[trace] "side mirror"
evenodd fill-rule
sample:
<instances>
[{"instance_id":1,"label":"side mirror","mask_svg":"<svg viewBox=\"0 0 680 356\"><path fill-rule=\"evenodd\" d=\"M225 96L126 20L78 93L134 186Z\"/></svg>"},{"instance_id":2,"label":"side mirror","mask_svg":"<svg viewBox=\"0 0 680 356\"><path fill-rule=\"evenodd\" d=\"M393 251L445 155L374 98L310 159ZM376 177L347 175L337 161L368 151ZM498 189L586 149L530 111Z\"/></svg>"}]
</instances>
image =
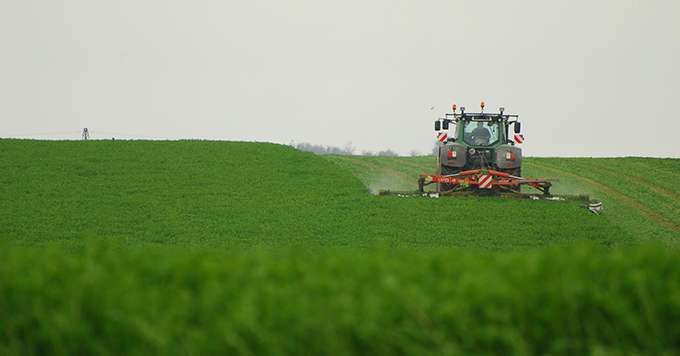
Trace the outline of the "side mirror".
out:
<instances>
[{"instance_id":1,"label":"side mirror","mask_svg":"<svg viewBox=\"0 0 680 356\"><path fill-rule=\"evenodd\" d=\"M447 120L443 120L442 126L444 131L449 129L449 121Z\"/></svg>"},{"instance_id":2,"label":"side mirror","mask_svg":"<svg viewBox=\"0 0 680 356\"><path fill-rule=\"evenodd\" d=\"M516 133L520 133L521 131L521 123L519 122L515 122L514 125L514 132Z\"/></svg>"},{"instance_id":3,"label":"side mirror","mask_svg":"<svg viewBox=\"0 0 680 356\"><path fill-rule=\"evenodd\" d=\"M435 131L440 131L441 129L441 121L437 120L439 121L435 121Z\"/></svg>"}]
</instances>

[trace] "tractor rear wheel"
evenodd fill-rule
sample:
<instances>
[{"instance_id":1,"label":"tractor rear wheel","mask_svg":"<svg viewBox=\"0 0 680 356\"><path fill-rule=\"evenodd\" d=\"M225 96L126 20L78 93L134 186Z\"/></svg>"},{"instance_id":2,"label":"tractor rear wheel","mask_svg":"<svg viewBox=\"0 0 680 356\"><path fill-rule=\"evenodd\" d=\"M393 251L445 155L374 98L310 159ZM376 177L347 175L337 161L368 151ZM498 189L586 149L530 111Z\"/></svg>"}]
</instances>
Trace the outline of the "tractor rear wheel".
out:
<instances>
[{"instance_id":1,"label":"tractor rear wheel","mask_svg":"<svg viewBox=\"0 0 680 356\"><path fill-rule=\"evenodd\" d=\"M461 171L460 170L456 168L452 168L444 166L440 166L440 175L444 175L442 176L456 174ZM456 187L456 185L447 183L438 183L438 192L445 192L450 190Z\"/></svg>"},{"instance_id":2,"label":"tractor rear wheel","mask_svg":"<svg viewBox=\"0 0 680 356\"><path fill-rule=\"evenodd\" d=\"M522 177L522 172L521 167L518 167L507 172L510 174L517 177ZM511 189L517 192L521 192L521 188L520 186L516 186L518 187Z\"/></svg>"}]
</instances>

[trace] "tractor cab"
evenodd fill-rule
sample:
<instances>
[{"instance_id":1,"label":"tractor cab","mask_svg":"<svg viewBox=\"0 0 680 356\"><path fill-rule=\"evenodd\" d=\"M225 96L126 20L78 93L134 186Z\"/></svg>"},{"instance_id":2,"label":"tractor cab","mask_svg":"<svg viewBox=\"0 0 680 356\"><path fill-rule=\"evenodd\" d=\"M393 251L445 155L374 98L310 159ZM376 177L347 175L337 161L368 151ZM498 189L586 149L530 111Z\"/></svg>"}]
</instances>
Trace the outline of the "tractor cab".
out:
<instances>
[{"instance_id":1,"label":"tractor cab","mask_svg":"<svg viewBox=\"0 0 680 356\"><path fill-rule=\"evenodd\" d=\"M462 126L459 138L466 144L471 146L488 147L493 145L499 141L501 137L501 123L497 121L490 121L470 119L472 120L462 122Z\"/></svg>"}]
</instances>

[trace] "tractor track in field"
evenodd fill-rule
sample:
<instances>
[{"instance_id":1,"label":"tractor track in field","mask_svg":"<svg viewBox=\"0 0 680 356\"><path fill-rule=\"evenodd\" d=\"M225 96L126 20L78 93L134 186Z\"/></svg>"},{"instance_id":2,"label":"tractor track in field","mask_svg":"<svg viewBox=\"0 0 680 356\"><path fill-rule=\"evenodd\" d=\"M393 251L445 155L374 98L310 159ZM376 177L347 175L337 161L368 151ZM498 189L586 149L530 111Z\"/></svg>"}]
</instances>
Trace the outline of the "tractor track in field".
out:
<instances>
[{"instance_id":1,"label":"tractor track in field","mask_svg":"<svg viewBox=\"0 0 680 356\"><path fill-rule=\"evenodd\" d=\"M610 169L598 166L594 167L599 170L615 176L620 177L627 181L627 182L635 184L639 182L644 183L645 186L656 193L677 202L680 202L680 194L669 190L649 180L644 177L637 175L628 173L625 175L621 175L620 173Z\"/></svg>"},{"instance_id":2,"label":"tractor track in field","mask_svg":"<svg viewBox=\"0 0 680 356\"><path fill-rule=\"evenodd\" d=\"M629 196L622 192L593 179L589 178L542 163L527 162L527 164L563 175L568 176L586 183L603 192L627 206L637 209L646 215L650 219L656 223L666 228L676 232L680 232L680 226L676 223L655 211L644 205L637 200Z\"/></svg>"},{"instance_id":3,"label":"tractor track in field","mask_svg":"<svg viewBox=\"0 0 680 356\"><path fill-rule=\"evenodd\" d=\"M638 185L648 189L660 196L671 201L660 202L664 207L670 210L675 209L673 205L680 203L680 194L665 188L651 181L644 177L628 172L624 176L615 171L605 167L591 163L588 163L586 167L590 169L611 175L632 185Z\"/></svg>"}]
</instances>

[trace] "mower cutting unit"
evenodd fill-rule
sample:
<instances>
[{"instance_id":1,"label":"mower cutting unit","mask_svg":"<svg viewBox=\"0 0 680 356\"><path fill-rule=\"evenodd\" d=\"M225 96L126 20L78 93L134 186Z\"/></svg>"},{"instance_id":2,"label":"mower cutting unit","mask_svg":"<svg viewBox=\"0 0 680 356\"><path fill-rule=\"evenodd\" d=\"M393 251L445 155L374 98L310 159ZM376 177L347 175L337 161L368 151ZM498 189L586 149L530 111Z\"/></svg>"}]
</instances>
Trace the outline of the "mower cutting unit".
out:
<instances>
[{"instance_id":1,"label":"mower cutting unit","mask_svg":"<svg viewBox=\"0 0 680 356\"><path fill-rule=\"evenodd\" d=\"M418 182L419 184L419 193L425 193L424 186L438 182L440 187L444 186L453 188L446 190L440 190L440 194L446 194L473 189L483 192L485 189L491 192L496 191L520 194L520 187L524 185L532 187L543 193L543 195L549 196L550 192L551 182L546 179L540 179L524 178L512 175L508 173L494 170L476 169L464 171L450 175L432 175L422 174Z\"/></svg>"}]
</instances>

